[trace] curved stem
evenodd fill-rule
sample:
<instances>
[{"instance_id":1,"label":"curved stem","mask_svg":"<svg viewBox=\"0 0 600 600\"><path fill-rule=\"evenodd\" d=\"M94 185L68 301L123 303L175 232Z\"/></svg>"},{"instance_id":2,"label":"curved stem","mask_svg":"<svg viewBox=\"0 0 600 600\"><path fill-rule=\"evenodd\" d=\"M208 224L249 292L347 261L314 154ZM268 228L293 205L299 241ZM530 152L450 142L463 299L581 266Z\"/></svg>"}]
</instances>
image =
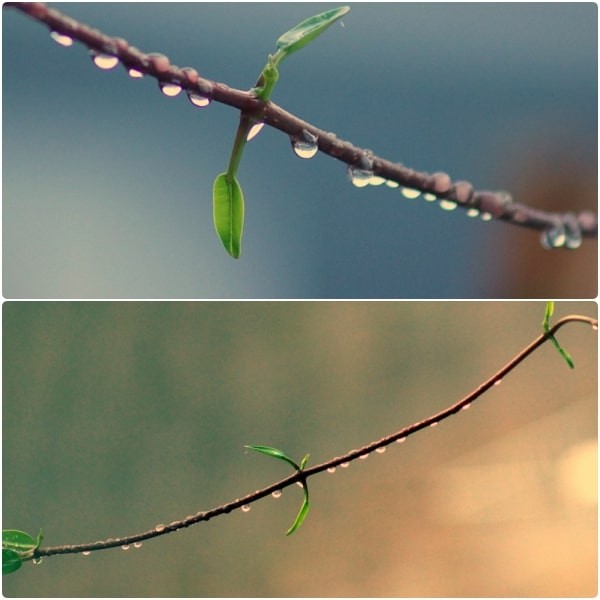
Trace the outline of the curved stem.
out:
<instances>
[{"instance_id":1,"label":"curved stem","mask_svg":"<svg viewBox=\"0 0 600 600\"><path fill-rule=\"evenodd\" d=\"M555 325L537 337L493 375L465 397L443 410L420 421L407 426L392 434L354 450L307 469L302 469L287 477L264 488L207 511L200 511L183 519L174 521L167 525L159 525L148 531L120 538L111 538L93 543L84 544L42 547L35 551L35 557L48 556L60 554L89 552L132 544L163 535L230 512L243 506L248 505L298 482L305 482L312 476L345 463L349 463L362 456L413 434L458 413L464 408L480 397L552 337L560 328L569 323L581 322L598 329L598 319L580 315L569 315L557 321Z\"/></svg>"}]
</instances>

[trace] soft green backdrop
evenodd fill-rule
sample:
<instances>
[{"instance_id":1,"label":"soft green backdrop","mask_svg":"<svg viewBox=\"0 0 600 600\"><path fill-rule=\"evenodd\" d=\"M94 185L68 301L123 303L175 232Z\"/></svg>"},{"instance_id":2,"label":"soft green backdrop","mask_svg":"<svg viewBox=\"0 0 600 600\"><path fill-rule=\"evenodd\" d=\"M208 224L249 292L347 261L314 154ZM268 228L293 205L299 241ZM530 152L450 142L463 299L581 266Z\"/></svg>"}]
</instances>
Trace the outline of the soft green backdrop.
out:
<instances>
[{"instance_id":1,"label":"soft green backdrop","mask_svg":"<svg viewBox=\"0 0 600 600\"><path fill-rule=\"evenodd\" d=\"M281 478L290 472L283 463L243 450L246 443L275 445L297 458L310 451L313 464L377 439L456 401L487 378L541 331L544 303L5 303L3 305L3 526L36 533L42 527L49 545L86 542L137 532L231 500ZM572 353L577 367L571 372L549 343L467 411L344 470L311 478L313 508L302 528L289 539L284 535L301 502L300 490L288 487L280 500L262 499L246 515L240 511L143 544L141 549L47 558L3 579L5 596L546 596L587 596L596 594L597 556L596 498L597 380L596 333L577 323L560 331L559 340ZM560 303L555 318L573 312L594 315L594 303Z\"/></svg>"}]
</instances>

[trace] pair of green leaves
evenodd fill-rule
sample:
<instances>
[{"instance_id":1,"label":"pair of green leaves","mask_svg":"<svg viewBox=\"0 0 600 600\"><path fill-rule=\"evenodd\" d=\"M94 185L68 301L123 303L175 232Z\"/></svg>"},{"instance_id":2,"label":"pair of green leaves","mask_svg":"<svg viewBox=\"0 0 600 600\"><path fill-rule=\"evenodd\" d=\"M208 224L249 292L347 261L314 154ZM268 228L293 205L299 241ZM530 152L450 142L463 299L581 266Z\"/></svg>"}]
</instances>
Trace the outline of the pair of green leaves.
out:
<instances>
[{"instance_id":1,"label":"pair of green leaves","mask_svg":"<svg viewBox=\"0 0 600 600\"><path fill-rule=\"evenodd\" d=\"M35 551L40 547L43 537L41 530L35 539L27 533L17 530L3 530L2 535L2 571L3 575L11 573L19 569L24 561L33 559Z\"/></svg>"},{"instance_id":2,"label":"pair of green leaves","mask_svg":"<svg viewBox=\"0 0 600 600\"><path fill-rule=\"evenodd\" d=\"M234 258L239 258L241 251L241 244L244 221L244 196L237 177L237 173L243 150L247 142L248 133L257 120L242 112L227 171L218 175L213 184L213 218L216 232L228 253ZM284 58L306 46L349 11L349 7L345 6L326 11L305 20L279 37L275 54L269 55L268 60L260 75L256 86L252 90L263 103L268 102L279 76L278 65Z\"/></svg>"},{"instance_id":3,"label":"pair of green leaves","mask_svg":"<svg viewBox=\"0 0 600 600\"><path fill-rule=\"evenodd\" d=\"M571 357L567 351L563 348L562 348L557 340L553 335L549 335L550 340L551 340L555 347L568 364L570 368L574 368L574 363ZM548 333L550 329L549 321L554 311L554 302L547 302L545 312L544 320L542 324L545 333Z\"/></svg>"},{"instance_id":4,"label":"pair of green leaves","mask_svg":"<svg viewBox=\"0 0 600 600\"><path fill-rule=\"evenodd\" d=\"M309 458L309 454L304 456L299 465L292 459L280 450L269 446L257 445L246 445L245 447L266 455L283 461L289 464L299 472L303 470ZM306 480L302 480L302 484L304 495L303 503L293 523L286 533L286 535L291 535L297 530L305 519L310 509L309 494Z\"/></svg>"}]
</instances>

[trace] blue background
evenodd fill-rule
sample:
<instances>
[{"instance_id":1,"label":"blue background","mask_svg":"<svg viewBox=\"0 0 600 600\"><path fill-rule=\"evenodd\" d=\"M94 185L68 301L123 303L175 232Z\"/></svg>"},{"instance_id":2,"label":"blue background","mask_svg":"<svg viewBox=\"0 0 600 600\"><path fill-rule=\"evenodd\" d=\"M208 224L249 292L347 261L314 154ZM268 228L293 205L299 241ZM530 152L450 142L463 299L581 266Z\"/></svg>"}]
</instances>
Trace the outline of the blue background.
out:
<instances>
[{"instance_id":1,"label":"blue background","mask_svg":"<svg viewBox=\"0 0 600 600\"><path fill-rule=\"evenodd\" d=\"M132 80L120 66L105 73L95 68L80 43L66 49L53 42L44 27L14 10L3 10L3 171L4 297L17 298L343 298L596 297L597 243L589 240L576 252L542 250L535 232L469 218L460 209L449 214L422 200L405 200L398 190L379 188L356 189L348 182L344 165L322 154L307 162L296 158L282 133L266 128L246 149L239 175L246 197L247 214L242 259L234 262L223 250L212 228L211 190L214 176L225 169L238 120L237 111L214 102L206 109L195 109L182 94L173 100L160 94L155 79ZM282 63L273 101L315 125L382 156L419 170L448 172L454 179L469 179L479 189L509 189L518 201L563 211L597 208L597 8L595 4L449 4L355 3L347 16L311 45ZM178 66L194 66L204 76L244 90L252 86L279 34L330 4L241 4L73 4L55 5L70 15L147 51L163 52Z\"/></svg>"}]
</instances>

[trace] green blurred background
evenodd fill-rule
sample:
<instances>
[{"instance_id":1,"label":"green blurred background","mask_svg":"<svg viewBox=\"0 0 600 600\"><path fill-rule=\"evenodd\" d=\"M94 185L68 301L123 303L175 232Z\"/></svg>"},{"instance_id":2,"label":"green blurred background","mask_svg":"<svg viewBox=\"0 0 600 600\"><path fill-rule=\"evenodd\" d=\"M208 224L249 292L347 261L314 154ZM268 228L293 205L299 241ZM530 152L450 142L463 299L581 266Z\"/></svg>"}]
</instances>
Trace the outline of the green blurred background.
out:
<instances>
[{"instance_id":1,"label":"green blurred background","mask_svg":"<svg viewBox=\"0 0 600 600\"><path fill-rule=\"evenodd\" d=\"M544 303L240 303L8 303L3 304L3 526L36 533L42 526L48 545L87 542L135 533L235 499L290 473L284 464L243 450L246 443L275 445L297 458L310 451L312 465L386 435L449 405L479 385L540 332ZM142 548L47 558L3 579L4 596L116 596L594 596L597 583L597 345L594 331L578 323L560 330L559 340L572 353L577 367L572 372L548 343L467 411L367 459L311 479L312 511L295 536L284 536L301 502L300 490L288 487L279 500L269 498L254 504L248 514L239 511L143 544ZM564 302L557 305L556 318L574 312L595 316L596 304Z\"/></svg>"}]
</instances>

